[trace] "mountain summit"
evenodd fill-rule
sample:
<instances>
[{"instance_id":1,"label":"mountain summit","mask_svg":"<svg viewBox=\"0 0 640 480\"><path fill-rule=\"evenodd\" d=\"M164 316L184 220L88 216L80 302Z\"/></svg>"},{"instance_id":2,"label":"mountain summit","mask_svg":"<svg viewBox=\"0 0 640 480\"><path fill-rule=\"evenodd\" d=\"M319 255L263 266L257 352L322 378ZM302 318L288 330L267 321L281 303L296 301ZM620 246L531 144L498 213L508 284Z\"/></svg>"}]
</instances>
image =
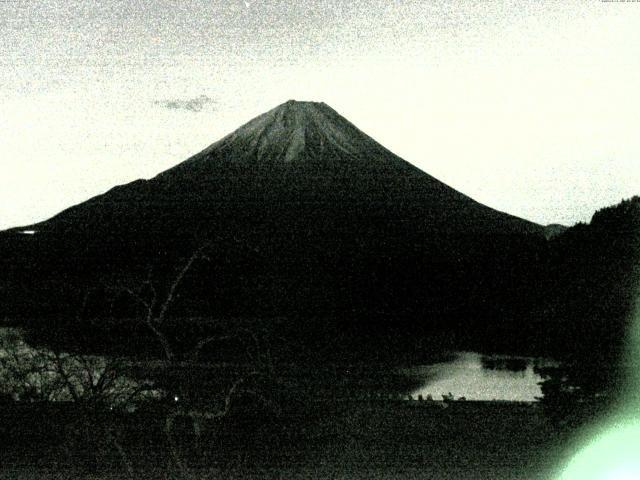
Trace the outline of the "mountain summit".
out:
<instances>
[{"instance_id":1,"label":"mountain summit","mask_svg":"<svg viewBox=\"0 0 640 480\"><path fill-rule=\"evenodd\" d=\"M291 100L255 118L174 169L167 171L167 175L192 168L201 169L204 163L215 163L215 167L244 164L255 174L265 169L268 176L274 176L283 168L312 170L315 175L354 174L359 169L365 169L370 176L372 168L383 169L386 173L390 169L406 172L416 169L390 152L324 103Z\"/></svg>"},{"instance_id":2,"label":"mountain summit","mask_svg":"<svg viewBox=\"0 0 640 480\"><path fill-rule=\"evenodd\" d=\"M359 322L364 317L405 319L409 324L433 315L439 322L460 320L471 312L476 319L496 314L487 298L499 282L501 295L516 298L512 288L519 288L520 268L544 239L541 226L491 209L458 192L390 152L324 103L289 101L257 117L194 156L151 179L131 182L70 208L44 222L0 233L4 267L16 280L2 292L4 305L26 314L46 317L74 310L78 293L92 285L139 277L148 271L169 272L203 242L212 246L208 271L199 271L190 296L201 299L182 313L208 316L301 318Z\"/></svg>"},{"instance_id":3,"label":"mountain summit","mask_svg":"<svg viewBox=\"0 0 640 480\"><path fill-rule=\"evenodd\" d=\"M310 102L302 102L291 100L255 118L206 150L217 148L225 150L242 149L247 156L266 160L290 162L311 159L320 155L325 156L351 158L358 157L370 150L386 151L381 146L361 132L353 125L324 103Z\"/></svg>"}]
</instances>

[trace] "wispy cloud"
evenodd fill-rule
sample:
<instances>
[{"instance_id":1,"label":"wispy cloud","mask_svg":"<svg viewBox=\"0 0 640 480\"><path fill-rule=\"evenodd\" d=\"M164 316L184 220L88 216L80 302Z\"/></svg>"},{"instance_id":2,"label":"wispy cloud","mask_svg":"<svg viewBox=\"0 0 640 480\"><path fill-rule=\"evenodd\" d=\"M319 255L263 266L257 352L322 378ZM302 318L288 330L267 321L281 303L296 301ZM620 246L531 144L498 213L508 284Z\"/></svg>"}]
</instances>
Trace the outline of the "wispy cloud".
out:
<instances>
[{"instance_id":1,"label":"wispy cloud","mask_svg":"<svg viewBox=\"0 0 640 480\"><path fill-rule=\"evenodd\" d=\"M198 112L204 109L205 107L210 106L216 103L214 99L206 95L200 95L190 99L176 99L158 100L154 101L154 104L168 109L177 110L185 110L193 112Z\"/></svg>"}]
</instances>

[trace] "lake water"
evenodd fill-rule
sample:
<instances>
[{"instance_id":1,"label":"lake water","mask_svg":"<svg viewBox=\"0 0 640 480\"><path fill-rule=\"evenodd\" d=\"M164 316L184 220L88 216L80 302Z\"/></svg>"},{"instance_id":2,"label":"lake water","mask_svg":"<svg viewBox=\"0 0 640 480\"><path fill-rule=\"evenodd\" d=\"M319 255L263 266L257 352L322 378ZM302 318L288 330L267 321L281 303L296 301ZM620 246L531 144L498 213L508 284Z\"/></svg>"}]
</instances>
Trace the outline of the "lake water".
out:
<instances>
[{"instance_id":1,"label":"lake water","mask_svg":"<svg viewBox=\"0 0 640 480\"><path fill-rule=\"evenodd\" d=\"M534 401L542 395L539 383L542 379L535 371L534 366L554 366L554 362L545 359L507 356L486 356L472 352L457 352L447 361L404 369L400 373L421 386L409 393L415 400L421 395L425 400L429 395L435 400L442 400L443 396L450 394L456 399L464 397L468 400ZM7 349L26 355L36 352L21 341L19 330L0 327L0 367L8 353ZM3 378L7 372L0 368L0 393L7 379ZM97 368L104 367L101 362L95 362ZM73 367L71 362L68 367Z\"/></svg>"},{"instance_id":2,"label":"lake water","mask_svg":"<svg viewBox=\"0 0 640 480\"><path fill-rule=\"evenodd\" d=\"M497 356L489 357L473 352L457 352L452 360L406 369L402 373L421 383L420 387L410 393L414 399L421 395L426 399L429 394L436 400L442 400L444 395L452 394L454 398L464 397L468 400L534 401L542 395L539 383L542 379L534 370L534 366L549 366L555 364L549 360L520 357Z\"/></svg>"}]
</instances>

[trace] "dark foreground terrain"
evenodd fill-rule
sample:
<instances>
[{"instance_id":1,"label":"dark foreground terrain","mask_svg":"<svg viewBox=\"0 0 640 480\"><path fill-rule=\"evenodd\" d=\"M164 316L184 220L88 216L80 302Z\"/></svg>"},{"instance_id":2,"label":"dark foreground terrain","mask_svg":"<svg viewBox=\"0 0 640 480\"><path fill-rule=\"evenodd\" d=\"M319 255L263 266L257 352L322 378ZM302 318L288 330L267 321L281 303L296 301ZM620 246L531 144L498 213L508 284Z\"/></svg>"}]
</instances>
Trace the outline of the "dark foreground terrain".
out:
<instances>
[{"instance_id":1,"label":"dark foreground terrain","mask_svg":"<svg viewBox=\"0 0 640 480\"><path fill-rule=\"evenodd\" d=\"M3 447L0 478L259 478L413 478L436 479L544 479L561 458L571 432L550 422L539 405L506 403L454 402L445 407L437 401L433 404L395 400L307 401L302 409L292 408L276 417L253 418L245 412L232 411L223 420L207 424L196 438L191 425L178 425L175 431L175 458L163 432L164 418L157 412L84 414L62 406L42 408L31 405L3 407L0 434ZM255 411L256 416L268 414Z\"/></svg>"}]
</instances>

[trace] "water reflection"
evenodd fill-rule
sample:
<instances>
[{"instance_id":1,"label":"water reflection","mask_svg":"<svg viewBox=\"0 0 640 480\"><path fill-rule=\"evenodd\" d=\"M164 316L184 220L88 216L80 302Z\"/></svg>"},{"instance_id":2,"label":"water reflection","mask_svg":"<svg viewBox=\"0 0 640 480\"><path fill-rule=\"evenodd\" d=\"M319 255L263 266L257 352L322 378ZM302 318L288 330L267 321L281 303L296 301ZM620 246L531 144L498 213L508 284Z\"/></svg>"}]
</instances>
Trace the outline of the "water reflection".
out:
<instances>
[{"instance_id":1,"label":"water reflection","mask_svg":"<svg viewBox=\"0 0 640 480\"><path fill-rule=\"evenodd\" d=\"M406 369L403 373L421 382L421 386L410 394L415 398L421 395L426 398L430 395L435 399L453 396L454 400L463 396L468 400L493 400L533 402L541 396L540 382L543 378L536 372L537 368L553 365L553 361L521 357L495 356L485 356L472 352L459 352L449 361Z\"/></svg>"}]
</instances>

